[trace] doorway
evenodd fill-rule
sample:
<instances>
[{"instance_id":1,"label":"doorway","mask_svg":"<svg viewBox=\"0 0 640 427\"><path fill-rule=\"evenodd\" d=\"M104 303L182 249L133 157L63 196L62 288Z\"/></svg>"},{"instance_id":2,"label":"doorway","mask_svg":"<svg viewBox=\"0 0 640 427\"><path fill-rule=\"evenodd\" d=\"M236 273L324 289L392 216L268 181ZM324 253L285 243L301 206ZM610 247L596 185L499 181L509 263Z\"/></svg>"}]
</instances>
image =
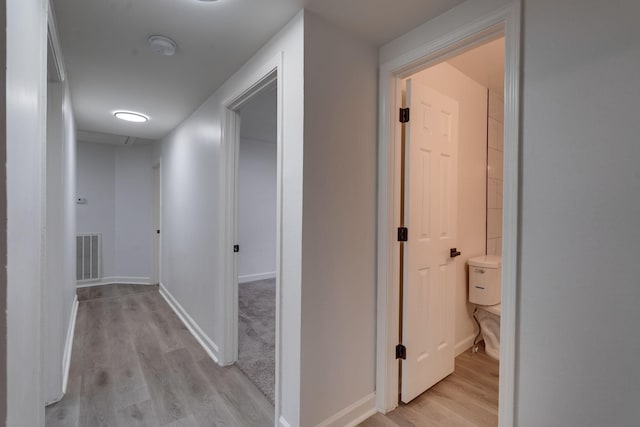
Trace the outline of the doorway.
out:
<instances>
[{"instance_id":1,"label":"doorway","mask_svg":"<svg viewBox=\"0 0 640 427\"><path fill-rule=\"evenodd\" d=\"M499 342L488 338L499 337L499 281L487 282L474 276L479 271L489 278L491 260L499 265L501 244L502 204L502 124L504 73L504 38L500 37L414 74L403 80L405 105L414 116L404 124L403 223L408 231L408 239L403 245L401 293L404 297L400 307L402 328L401 344L407 349L407 356L401 360L401 401L406 403L454 372L454 358L473 346L480 336L475 324L481 325L488 355L497 357ZM469 294L468 285L471 278L484 281ZM483 268L467 268L476 263L481 263Z\"/></svg>"},{"instance_id":2,"label":"doorway","mask_svg":"<svg viewBox=\"0 0 640 427\"><path fill-rule=\"evenodd\" d=\"M239 357L240 309L239 287L254 281L264 280L263 287L269 288L263 301L270 301L261 306L275 321L273 327L269 325L268 329L273 332L265 348L269 348L269 357L253 366L267 363L271 366L270 374L262 380L266 390L259 389L273 405L276 423L280 415L281 343L281 317L282 297L280 276L282 255L282 105L283 89L278 77L282 69L282 56L277 56L258 74L252 77L241 90L224 101L224 118L222 144L226 160L223 175L226 194L226 208L223 220L224 233L223 243L224 311L224 340L220 350L220 365L243 364ZM267 117L268 128L275 133L275 142L270 145L264 141L254 141L253 148L269 152L269 161L262 163L271 178L274 171L273 152L275 148L275 183L268 177L271 196L267 198L273 208L273 191L275 187L275 212L269 220L263 212L253 212L254 216L262 213L261 221L267 221L271 230L275 227L275 242L263 242L263 252L271 255L267 264L260 264L253 260L240 258L244 247L249 256L258 245L252 244L250 239L248 247L240 240L246 230L242 231L240 194L243 190L240 178L240 154L251 146L246 141L242 146L243 122L253 101L267 106L268 113L263 118ZM239 270L252 265L258 269ZM251 189L245 193L251 201ZM263 330L256 334L265 339ZM273 266L265 269L265 265ZM269 304L275 306L273 310Z\"/></svg>"},{"instance_id":3,"label":"doorway","mask_svg":"<svg viewBox=\"0 0 640 427\"><path fill-rule=\"evenodd\" d=\"M410 111L410 118L419 121L429 117L423 97L434 97L417 88L418 98L408 91L422 85L412 82L405 86L405 81L420 72L501 37L505 38L504 91L504 169L502 245L502 323L501 327L499 425L511 425L513 419L514 369L517 244L518 192L518 41L517 25L519 12L515 5L496 12L482 20L466 25L421 46L419 55L401 57L381 65L380 168L379 207L379 247L377 404L380 411L385 413L395 408L400 401L409 401L453 371L453 359L459 351L472 346L475 336L456 337L456 316L434 326L429 323L430 342L416 322L429 322L429 316L438 310L424 310L438 298L446 304L467 299L465 279L454 278L460 270L466 275L466 271L455 259L458 252L470 255L486 254L486 164L483 176L478 179L482 193L484 225L478 228L483 232L479 253L475 247L469 252L459 244L459 231L450 220L457 217L457 203L447 198L442 188L457 188L454 157L457 151L444 151L436 146L420 150L423 154L429 152L449 161L434 165L433 172L419 177L426 188L431 186L431 192L419 194L421 202L433 196L442 208L428 213L447 226L427 229L433 237L446 238L441 248L431 249L412 263L409 258L419 250L411 247L411 227L422 236L413 236L413 245L425 238L423 216L418 215L418 220L411 220L411 193L417 185L404 182L403 158L409 163L410 144L404 153L402 143L403 133L410 140L414 131L399 121L398 111L414 98L416 111ZM440 126L439 133L454 142L457 107L449 105L431 118L433 126ZM405 352L415 365L426 361L440 350L447 353L437 368L425 362L423 374L405 362ZM415 334L413 349L406 349L406 333ZM419 285L402 289L412 274ZM407 225L409 241L405 243L401 231ZM473 319L467 306L467 321ZM418 262L432 262L434 265L419 265ZM426 374L429 368L438 372ZM414 328L413 332L407 331L407 326ZM419 163L412 170L420 170ZM437 275L446 278L437 281ZM483 156L486 162L486 148Z\"/></svg>"},{"instance_id":4,"label":"doorway","mask_svg":"<svg viewBox=\"0 0 640 427\"><path fill-rule=\"evenodd\" d=\"M236 365L273 404L275 391L275 324L277 201L277 89L275 81L252 97L240 108L240 134L238 155L237 208L238 258L238 357Z\"/></svg>"}]
</instances>

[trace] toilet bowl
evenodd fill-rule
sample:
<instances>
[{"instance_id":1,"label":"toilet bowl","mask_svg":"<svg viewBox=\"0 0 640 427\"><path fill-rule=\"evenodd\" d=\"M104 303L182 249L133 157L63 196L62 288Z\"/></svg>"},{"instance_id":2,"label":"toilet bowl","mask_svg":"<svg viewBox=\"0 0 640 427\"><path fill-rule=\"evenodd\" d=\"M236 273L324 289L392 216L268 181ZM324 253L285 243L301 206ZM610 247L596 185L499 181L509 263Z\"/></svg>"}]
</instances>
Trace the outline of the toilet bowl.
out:
<instances>
[{"instance_id":1,"label":"toilet bowl","mask_svg":"<svg viewBox=\"0 0 640 427\"><path fill-rule=\"evenodd\" d=\"M499 361L500 349L500 330L501 304L490 306L477 306L476 317L480 326L481 333L484 339L485 345L485 350L486 354Z\"/></svg>"},{"instance_id":2,"label":"toilet bowl","mask_svg":"<svg viewBox=\"0 0 640 427\"><path fill-rule=\"evenodd\" d=\"M469 259L469 301L477 306L474 312L474 316L478 322L480 328L480 332L484 338L485 344L485 350L487 355L499 361L500 345L500 331L501 309L500 299L501 293L501 257L497 256L486 255Z\"/></svg>"}]
</instances>

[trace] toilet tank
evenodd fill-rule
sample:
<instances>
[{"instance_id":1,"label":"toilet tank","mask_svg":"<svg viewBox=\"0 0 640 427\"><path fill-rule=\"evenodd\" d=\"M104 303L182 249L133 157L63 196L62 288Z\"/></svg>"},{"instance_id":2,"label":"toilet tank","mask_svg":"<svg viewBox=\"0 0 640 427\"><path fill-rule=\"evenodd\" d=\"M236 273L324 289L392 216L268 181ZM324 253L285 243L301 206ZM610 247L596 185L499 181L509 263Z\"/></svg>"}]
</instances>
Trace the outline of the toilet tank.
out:
<instances>
[{"instance_id":1,"label":"toilet tank","mask_svg":"<svg viewBox=\"0 0 640 427\"><path fill-rule=\"evenodd\" d=\"M481 305L493 305L501 303L501 256L486 255L468 259L469 269L469 301L474 304Z\"/></svg>"}]
</instances>

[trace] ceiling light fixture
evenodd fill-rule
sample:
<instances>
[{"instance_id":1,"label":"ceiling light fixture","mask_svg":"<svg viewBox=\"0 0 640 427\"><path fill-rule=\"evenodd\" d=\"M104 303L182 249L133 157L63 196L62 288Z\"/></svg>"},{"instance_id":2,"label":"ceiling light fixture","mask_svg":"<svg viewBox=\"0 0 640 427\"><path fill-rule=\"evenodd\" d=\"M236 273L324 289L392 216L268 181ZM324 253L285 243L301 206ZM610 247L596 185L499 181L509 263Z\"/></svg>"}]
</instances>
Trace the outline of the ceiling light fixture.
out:
<instances>
[{"instance_id":1,"label":"ceiling light fixture","mask_svg":"<svg viewBox=\"0 0 640 427\"><path fill-rule=\"evenodd\" d=\"M139 113L127 111L117 111L113 113L116 118L127 121L132 122L141 123L146 122L150 119L147 116Z\"/></svg>"},{"instance_id":2,"label":"ceiling light fixture","mask_svg":"<svg viewBox=\"0 0 640 427\"><path fill-rule=\"evenodd\" d=\"M159 55L169 56L173 56L176 52L177 46L176 42L169 38L165 36L159 35L151 35L148 39L152 52L153 52Z\"/></svg>"}]
</instances>

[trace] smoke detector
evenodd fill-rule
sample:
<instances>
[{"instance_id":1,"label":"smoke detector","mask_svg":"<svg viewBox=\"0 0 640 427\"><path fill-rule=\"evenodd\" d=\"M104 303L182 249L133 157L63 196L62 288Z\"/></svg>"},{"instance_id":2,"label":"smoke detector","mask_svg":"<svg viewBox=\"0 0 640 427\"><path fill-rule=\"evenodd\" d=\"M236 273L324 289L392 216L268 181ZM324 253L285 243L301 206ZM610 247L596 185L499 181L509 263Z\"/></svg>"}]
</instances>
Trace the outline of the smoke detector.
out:
<instances>
[{"instance_id":1,"label":"smoke detector","mask_svg":"<svg viewBox=\"0 0 640 427\"><path fill-rule=\"evenodd\" d=\"M175 54L177 46L175 42L171 39L165 36L159 35L151 35L148 40L152 51L158 55L171 56Z\"/></svg>"}]
</instances>

